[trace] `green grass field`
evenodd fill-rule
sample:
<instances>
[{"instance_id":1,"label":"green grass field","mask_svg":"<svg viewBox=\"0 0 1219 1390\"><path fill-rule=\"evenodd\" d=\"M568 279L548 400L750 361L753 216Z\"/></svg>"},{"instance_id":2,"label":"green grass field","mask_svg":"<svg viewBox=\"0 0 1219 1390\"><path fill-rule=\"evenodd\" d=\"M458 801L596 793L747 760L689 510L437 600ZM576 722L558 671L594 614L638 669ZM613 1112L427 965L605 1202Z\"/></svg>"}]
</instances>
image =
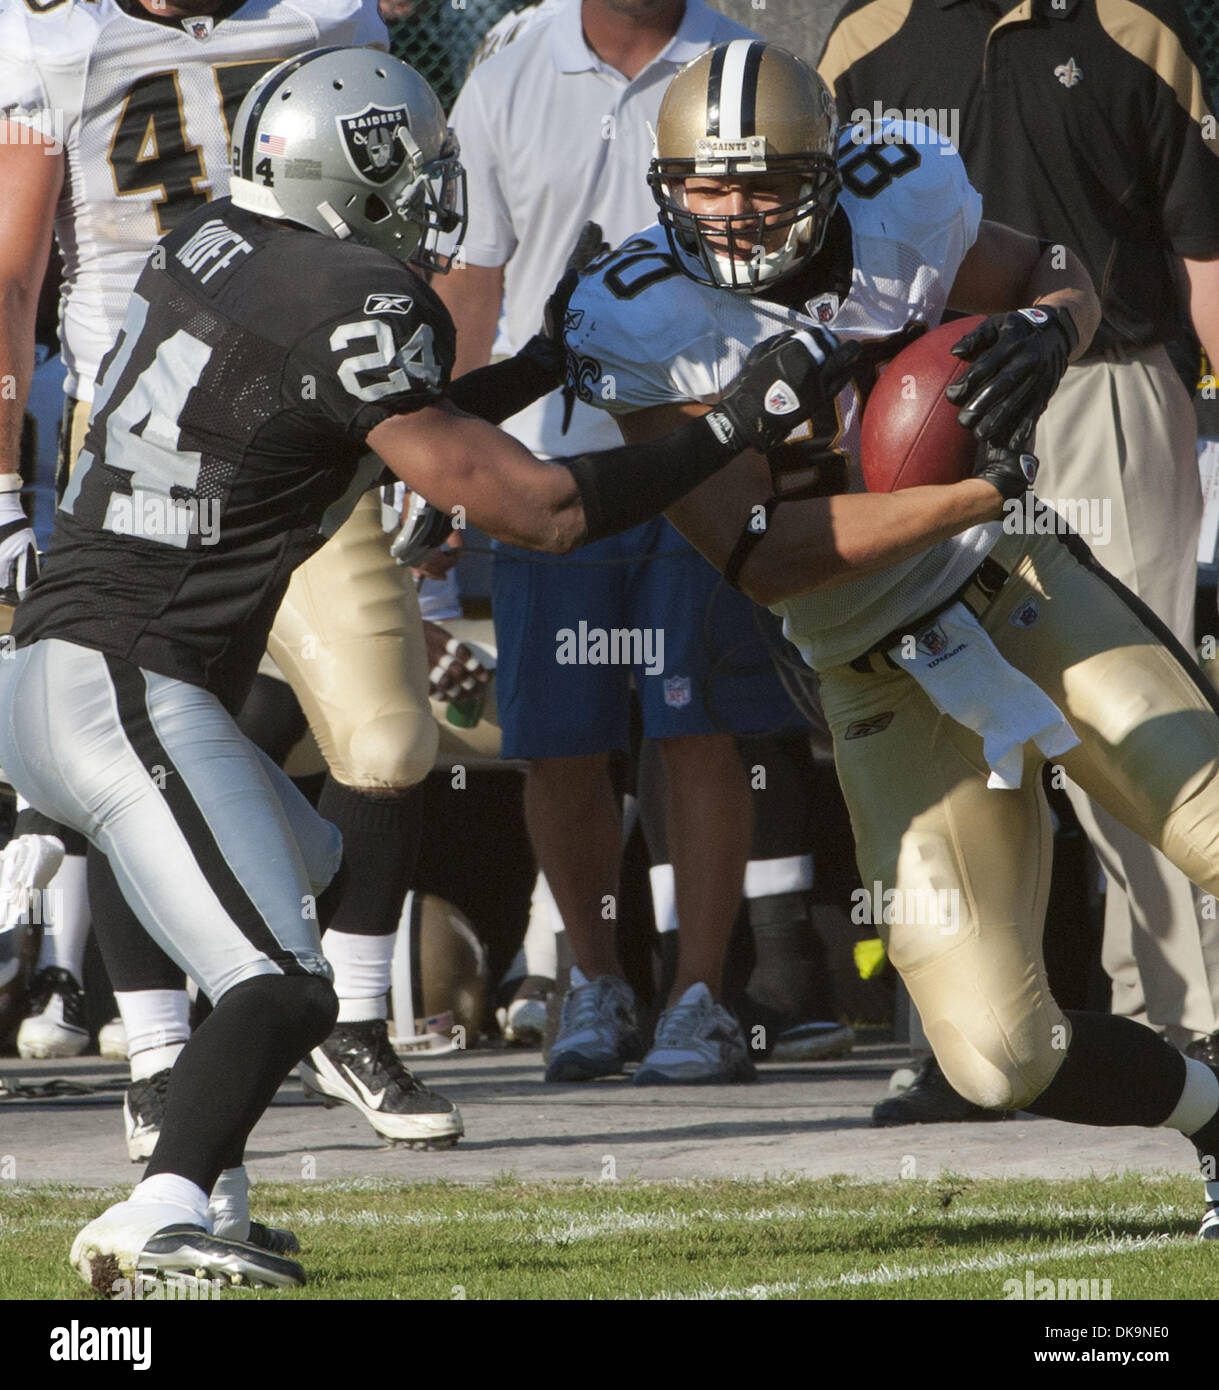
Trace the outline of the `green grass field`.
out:
<instances>
[{"instance_id":1,"label":"green grass field","mask_svg":"<svg viewBox=\"0 0 1219 1390\"><path fill-rule=\"evenodd\" d=\"M1109 1279L1112 1299L1212 1298L1218 1285L1215 1245L1194 1241L1201 1205L1198 1181L1133 1176L1081 1181L947 1179L862 1185L846 1179L734 1182L538 1184L507 1175L489 1186L403 1185L371 1181L258 1186L254 1206L259 1219L296 1230L311 1283L294 1293L224 1291L223 1298L377 1299L392 1298L626 1298L1005 1299L1012 1279ZM74 1232L121 1192L0 1184L0 1299L91 1299L65 1258Z\"/></svg>"}]
</instances>

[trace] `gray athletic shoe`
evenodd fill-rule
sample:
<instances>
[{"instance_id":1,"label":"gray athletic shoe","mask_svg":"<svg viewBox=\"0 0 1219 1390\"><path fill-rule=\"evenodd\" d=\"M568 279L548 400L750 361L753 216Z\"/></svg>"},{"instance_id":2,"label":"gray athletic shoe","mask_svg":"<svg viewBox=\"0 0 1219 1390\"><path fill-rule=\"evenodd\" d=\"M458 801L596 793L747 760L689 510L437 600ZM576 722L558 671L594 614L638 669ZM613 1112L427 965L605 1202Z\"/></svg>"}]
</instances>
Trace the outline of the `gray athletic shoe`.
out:
<instances>
[{"instance_id":1,"label":"gray athletic shoe","mask_svg":"<svg viewBox=\"0 0 1219 1390\"><path fill-rule=\"evenodd\" d=\"M576 966L571 969L571 985L564 999L559 1034L550 1052L545 1078L546 1082L578 1082L623 1072L626 1061L638 1059L642 1052L642 1042L636 1021L634 992L624 980L608 974L590 982Z\"/></svg>"},{"instance_id":2,"label":"gray athletic shoe","mask_svg":"<svg viewBox=\"0 0 1219 1390\"><path fill-rule=\"evenodd\" d=\"M652 1047L633 1079L635 1085L666 1084L720 1084L754 1081L757 1075L739 1022L727 1009L715 1003L706 985L701 982L689 987L677 1004L661 1013Z\"/></svg>"}]
</instances>

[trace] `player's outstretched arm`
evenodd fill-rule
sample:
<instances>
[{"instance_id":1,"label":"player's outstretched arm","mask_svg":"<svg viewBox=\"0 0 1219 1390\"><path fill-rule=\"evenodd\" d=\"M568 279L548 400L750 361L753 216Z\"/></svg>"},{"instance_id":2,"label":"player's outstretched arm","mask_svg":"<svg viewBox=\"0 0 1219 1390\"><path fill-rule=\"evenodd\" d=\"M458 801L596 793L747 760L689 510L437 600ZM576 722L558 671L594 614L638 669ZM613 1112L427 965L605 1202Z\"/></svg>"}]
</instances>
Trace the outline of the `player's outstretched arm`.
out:
<instances>
[{"instance_id":1,"label":"player's outstretched arm","mask_svg":"<svg viewBox=\"0 0 1219 1390\"><path fill-rule=\"evenodd\" d=\"M38 298L50 248L55 206L63 179L64 157L10 122L0 122L0 278L0 479L18 475L23 415L33 373L35 320ZM16 597L36 575L35 542L20 506L18 482L0 482L0 587Z\"/></svg>"},{"instance_id":2,"label":"player's outstretched arm","mask_svg":"<svg viewBox=\"0 0 1219 1390\"><path fill-rule=\"evenodd\" d=\"M383 420L367 436L367 442L398 477L442 512L462 507L466 519L500 540L525 547L563 553L582 543L625 531L659 514L746 449L771 449L841 390L858 351L820 329L804 333L785 332L757 346L719 404L697 418L677 419L671 432L635 445L544 464L496 427L462 413L446 400Z\"/></svg>"},{"instance_id":3,"label":"player's outstretched arm","mask_svg":"<svg viewBox=\"0 0 1219 1390\"><path fill-rule=\"evenodd\" d=\"M996 482L977 478L946 486L909 488L896 493L848 494L767 505L773 494L769 466L761 453L750 450L671 507L665 515L718 570L725 572L756 602L766 605L843 583L894 564L972 526L1001 517L1004 498ZM618 419L626 440L636 443L668 434L679 420L698 415L708 407L694 403L646 409Z\"/></svg>"}]
</instances>

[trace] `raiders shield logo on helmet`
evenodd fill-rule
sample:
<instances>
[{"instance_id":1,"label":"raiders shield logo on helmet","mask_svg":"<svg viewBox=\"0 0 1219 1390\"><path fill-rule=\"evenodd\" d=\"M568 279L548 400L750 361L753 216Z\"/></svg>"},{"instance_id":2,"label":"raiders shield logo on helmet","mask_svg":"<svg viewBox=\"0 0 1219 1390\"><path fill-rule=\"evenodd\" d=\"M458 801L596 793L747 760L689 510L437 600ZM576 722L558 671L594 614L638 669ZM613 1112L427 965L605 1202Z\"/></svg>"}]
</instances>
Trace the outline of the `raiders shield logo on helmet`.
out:
<instances>
[{"instance_id":1,"label":"raiders shield logo on helmet","mask_svg":"<svg viewBox=\"0 0 1219 1390\"><path fill-rule=\"evenodd\" d=\"M392 178L401 167L407 155L407 142L399 136L410 127L405 106L386 108L369 103L361 112L335 118L348 159L358 174L372 183L383 184Z\"/></svg>"}]
</instances>

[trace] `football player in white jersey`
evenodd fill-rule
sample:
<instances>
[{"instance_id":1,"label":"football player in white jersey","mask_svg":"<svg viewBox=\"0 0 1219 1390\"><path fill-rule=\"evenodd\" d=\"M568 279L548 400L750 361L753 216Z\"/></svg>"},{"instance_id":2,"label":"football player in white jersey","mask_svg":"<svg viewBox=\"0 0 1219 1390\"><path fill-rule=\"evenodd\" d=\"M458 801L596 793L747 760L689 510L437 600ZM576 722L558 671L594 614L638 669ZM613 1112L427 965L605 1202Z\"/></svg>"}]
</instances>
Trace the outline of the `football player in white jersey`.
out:
<instances>
[{"instance_id":1,"label":"football player in white jersey","mask_svg":"<svg viewBox=\"0 0 1219 1390\"><path fill-rule=\"evenodd\" d=\"M15 376L17 391L0 393L0 580L22 590L34 555L11 482L33 347L33 303L53 227L66 263L60 329L68 398L60 449L61 488L80 448L99 363L121 326L132 288L152 246L200 206L228 191L231 124L243 97L256 80L286 56L330 45L386 47L386 34L373 0L91 0L32 6L20 0L0 5L0 175L0 290L10 311L0 317L0 373ZM352 872L326 942L343 1002L336 1032L304 1065L305 1081L329 1100L350 1103L386 1138L426 1146L449 1146L463 1133L457 1108L420 1088L397 1060L386 1033L386 998L394 935L417 851L421 812L419 784L433 764L436 734L427 698L428 665L411 577L390 560L375 495L370 493L332 544L293 579L268 648L300 699L330 768L319 807L344 835ZM180 970L149 940L127 907L103 857L90 855L89 898L126 1029L133 1078L123 1106L129 1156L144 1161L156 1143L169 1070L189 1035L189 1004ZM35 996L41 1008L23 1024L18 1043L28 1055L72 1055L87 1043L79 981L89 920L83 841L26 809L13 847L31 887L42 887L59 837L69 850L45 900L63 905L64 920L46 937ZM364 1098L384 1092L376 1108Z\"/></svg>"},{"instance_id":2,"label":"football player in white jersey","mask_svg":"<svg viewBox=\"0 0 1219 1390\"><path fill-rule=\"evenodd\" d=\"M980 218L980 202L953 147L925 127L893 122L838 134L829 91L801 61L777 47L739 41L713 50L678 73L663 101L650 177L661 221L595 265L572 299L567 333L571 379L585 397L616 411L626 440L638 443L709 407L740 360L775 330L822 324L862 349L853 380L827 412L765 456L745 457L665 513L728 578L784 616L787 632L819 675L864 883L882 885L876 924L923 1017L935 1053L953 1087L976 1104L1091 1124L1175 1127L1196 1143L1208 1189L1201 1237L1219 1239L1219 1074L1122 1017L1060 1011L1048 991L1041 949L1052 840L1039 771L1048 756L1210 892L1219 891L1219 704L1187 652L1049 513L1033 528L994 522L983 481L868 495L857 467L860 416L875 364L897 353L911 324L936 325L947 306L989 316L953 350L973 364L948 394L986 447L978 476L1023 510L1036 459L1020 453L1070 357L1085 349L1100 317L1097 298L1075 257Z\"/></svg>"}]
</instances>

